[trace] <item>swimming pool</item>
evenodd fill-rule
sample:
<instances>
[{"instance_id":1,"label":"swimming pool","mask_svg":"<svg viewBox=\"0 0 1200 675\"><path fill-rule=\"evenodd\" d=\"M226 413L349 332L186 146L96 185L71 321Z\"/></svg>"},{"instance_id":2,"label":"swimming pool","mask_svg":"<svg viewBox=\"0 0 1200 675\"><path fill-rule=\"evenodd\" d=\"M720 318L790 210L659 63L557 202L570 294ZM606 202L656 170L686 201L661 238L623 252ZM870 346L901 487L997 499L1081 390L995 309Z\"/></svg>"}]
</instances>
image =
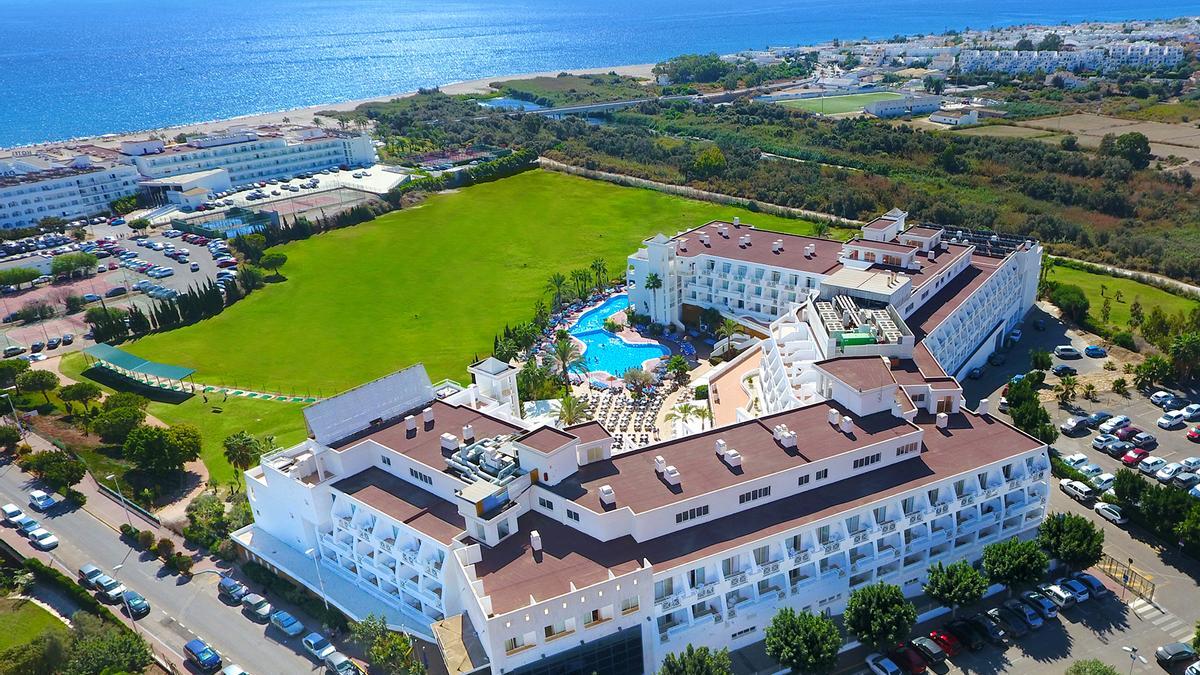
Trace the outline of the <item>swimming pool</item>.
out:
<instances>
[{"instance_id":1,"label":"swimming pool","mask_svg":"<svg viewBox=\"0 0 1200 675\"><path fill-rule=\"evenodd\" d=\"M671 353L668 349L657 343L630 343L603 328L604 321L615 314L624 311L628 304L627 295L615 295L600 305L584 313L569 330L570 334L585 344L583 356L588 371L603 371L618 377L631 367L640 367L648 359L665 357Z\"/></svg>"}]
</instances>

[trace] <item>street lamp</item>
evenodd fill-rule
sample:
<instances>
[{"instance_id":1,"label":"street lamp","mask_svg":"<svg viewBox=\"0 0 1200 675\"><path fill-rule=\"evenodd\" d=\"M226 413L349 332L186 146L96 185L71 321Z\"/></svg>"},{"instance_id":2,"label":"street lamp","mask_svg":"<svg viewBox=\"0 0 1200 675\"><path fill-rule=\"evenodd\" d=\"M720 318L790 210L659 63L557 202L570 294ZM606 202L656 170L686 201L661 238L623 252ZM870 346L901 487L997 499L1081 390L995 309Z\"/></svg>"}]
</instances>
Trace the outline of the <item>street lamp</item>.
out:
<instances>
[{"instance_id":1,"label":"street lamp","mask_svg":"<svg viewBox=\"0 0 1200 675\"><path fill-rule=\"evenodd\" d=\"M329 611L329 606L324 585L323 584L323 577L321 573L320 566L319 556L315 547L306 550L304 555L312 557L316 570L321 591L321 595L326 610Z\"/></svg>"},{"instance_id":2,"label":"street lamp","mask_svg":"<svg viewBox=\"0 0 1200 675\"><path fill-rule=\"evenodd\" d=\"M107 481L112 482L115 487L123 507L127 521L127 524L132 528L132 524L129 510L127 502L122 493L119 482L116 478L114 474L109 474L106 478Z\"/></svg>"},{"instance_id":3,"label":"street lamp","mask_svg":"<svg viewBox=\"0 0 1200 675\"><path fill-rule=\"evenodd\" d=\"M125 591L121 596L135 633L139 632L136 621L131 608ZM123 562L114 566L113 569L114 574L113 576L114 580L118 580L116 572L123 568Z\"/></svg>"},{"instance_id":4,"label":"street lamp","mask_svg":"<svg viewBox=\"0 0 1200 675\"><path fill-rule=\"evenodd\" d=\"M1138 648L1133 646L1123 646L1122 649L1130 654L1130 666L1129 673L1131 674L1135 663L1139 661L1143 664L1147 664L1148 662L1146 658L1139 655L1138 652Z\"/></svg>"}]
</instances>

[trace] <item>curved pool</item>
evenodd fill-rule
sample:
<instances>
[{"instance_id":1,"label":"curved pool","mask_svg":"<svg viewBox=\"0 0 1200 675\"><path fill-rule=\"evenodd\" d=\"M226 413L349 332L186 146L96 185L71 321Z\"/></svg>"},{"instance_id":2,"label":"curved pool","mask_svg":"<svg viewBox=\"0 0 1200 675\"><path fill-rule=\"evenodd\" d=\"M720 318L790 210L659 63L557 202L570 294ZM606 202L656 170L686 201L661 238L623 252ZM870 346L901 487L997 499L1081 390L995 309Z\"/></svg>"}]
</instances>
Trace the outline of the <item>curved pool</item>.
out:
<instances>
[{"instance_id":1,"label":"curved pool","mask_svg":"<svg viewBox=\"0 0 1200 675\"><path fill-rule=\"evenodd\" d=\"M630 343L603 328L604 321L615 314L622 312L628 307L628 297L624 294L611 297L600 305L584 313L568 331L585 345L583 356L588 371L602 371L618 377L631 367L641 367L646 360L668 356L671 351L657 343Z\"/></svg>"}]
</instances>

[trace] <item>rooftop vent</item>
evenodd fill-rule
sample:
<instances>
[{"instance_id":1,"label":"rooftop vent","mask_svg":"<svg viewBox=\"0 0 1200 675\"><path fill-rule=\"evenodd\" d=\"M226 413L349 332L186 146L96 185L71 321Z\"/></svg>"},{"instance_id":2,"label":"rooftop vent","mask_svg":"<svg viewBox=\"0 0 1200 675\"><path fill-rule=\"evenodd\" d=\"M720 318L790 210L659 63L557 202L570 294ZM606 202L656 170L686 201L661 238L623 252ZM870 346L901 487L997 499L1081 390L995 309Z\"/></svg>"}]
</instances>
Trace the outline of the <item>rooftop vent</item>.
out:
<instances>
[{"instance_id":1,"label":"rooftop vent","mask_svg":"<svg viewBox=\"0 0 1200 675\"><path fill-rule=\"evenodd\" d=\"M609 506L615 505L615 490L610 486L612 485L604 484L598 490L599 498L602 504Z\"/></svg>"},{"instance_id":2,"label":"rooftop vent","mask_svg":"<svg viewBox=\"0 0 1200 675\"><path fill-rule=\"evenodd\" d=\"M542 551L542 543L540 533L536 530L532 530L530 533L530 541L531 547L533 551Z\"/></svg>"},{"instance_id":3,"label":"rooftop vent","mask_svg":"<svg viewBox=\"0 0 1200 675\"><path fill-rule=\"evenodd\" d=\"M840 428L841 432L849 434L853 431L853 423L852 419L848 416L843 416L841 419Z\"/></svg>"},{"instance_id":4,"label":"rooftop vent","mask_svg":"<svg viewBox=\"0 0 1200 675\"><path fill-rule=\"evenodd\" d=\"M931 261L935 260L936 256L936 251L931 249L932 250L929 250L927 254L927 258Z\"/></svg>"},{"instance_id":5,"label":"rooftop vent","mask_svg":"<svg viewBox=\"0 0 1200 675\"><path fill-rule=\"evenodd\" d=\"M739 246L744 248L750 245L750 235L742 235L739 239Z\"/></svg>"},{"instance_id":6,"label":"rooftop vent","mask_svg":"<svg viewBox=\"0 0 1200 675\"><path fill-rule=\"evenodd\" d=\"M840 419L840 413L836 409L830 408L827 415L827 419L828 423L834 426L838 426Z\"/></svg>"},{"instance_id":7,"label":"rooftop vent","mask_svg":"<svg viewBox=\"0 0 1200 675\"><path fill-rule=\"evenodd\" d=\"M682 238L678 240L678 249L682 251L687 251L687 238Z\"/></svg>"},{"instance_id":8,"label":"rooftop vent","mask_svg":"<svg viewBox=\"0 0 1200 675\"><path fill-rule=\"evenodd\" d=\"M665 459L660 455L654 457L655 469L656 473L662 474L666 471L667 467Z\"/></svg>"},{"instance_id":9,"label":"rooftop vent","mask_svg":"<svg viewBox=\"0 0 1200 675\"><path fill-rule=\"evenodd\" d=\"M715 451L718 456L724 456L728 449L726 441L722 439L715 440Z\"/></svg>"},{"instance_id":10,"label":"rooftop vent","mask_svg":"<svg viewBox=\"0 0 1200 675\"><path fill-rule=\"evenodd\" d=\"M733 223L735 227L740 227L741 223L740 222L740 217L736 216L733 219Z\"/></svg>"},{"instance_id":11,"label":"rooftop vent","mask_svg":"<svg viewBox=\"0 0 1200 675\"><path fill-rule=\"evenodd\" d=\"M673 465L668 465L665 469L663 476L667 483L674 486L681 484L681 472Z\"/></svg>"},{"instance_id":12,"label":"rooftop vent","mask_svg":"<svg viewBox=\"0 0 1200 675\"><path fill-rule=\"evenodd\" d=\"M990 415L990 402L988 398L984 398L979 401L977 409L977 414L982 416L986 415Z\"/></svg>"},{"instance_id":13,"label":"rooftop vent","mask_svg":"<svg viewBox=\"0 0 1200 675\"><path fill-rule=\"evenodd\" d=\"M469 443L473 443L475 439L475 434L472 425L469 424L462 427L462 435L464 442Z\"/></svg>"},{"instance_id":14,"label":"rooftop vent","mask_svg":"<svg viewBox=\"0 0 1200 675\"><path fill-rule=\"evenodd\" d=\"M948 424L948 415L943 412L937 414L936 421L935 423L937 428L942 429L947 428Z\"/></svg>"},{"instance_id":15,"label":"rooftop vent","mask_svg":"<svg viewBox=\"0 0 1200 675\"><path fill-rule=\"evenodd\" d=\"M457 449L459 446L459 438L448 432L441 435L441 445L442 449Z\"/></svg>"},{"instance_id":16,"label":"rooftop vent","mask_svg":"<svg viewBox=\"0 0 1200 675\"><path fill-rule=\"evenodd\" d=\"M701 244L705 246L709 246L710 240L708 233L701 233L699 236L699 240Z\"/></svg>"},{"instance_id":17,"label":"rooftop vent","mask_svg":"<svg viewBox=\"0 0 1200 675\"><path fill-rule=\"evenodd\" d=\"M772 247L772 251L776 253L782 252L784 247L783 240L779 239L774 241Z\"/></svg>"},{"instance_id":18,"label":"rooftop vent","mask_svg":"<svg viewBox=\"0 0 1200 675\"><path fill-rule=\"evenodd\" d=\"M816 253L816 248L815 244L809 244L806 248L806 256L810 258L815 257Z\"/></svg>"},{"instance_id":19,"label":"rooftop vent","mask_svg":"<svg viewBox=\"0 0 1200 675\"><path fill-rule=\"evenodd\" d=\"M725 453L724 460L729 467L734 468L740 467L742 463L742 455L737 450L731 449Z\"/></svg>"},{"instance_id":20,"label":"rooftop vent","mask_svg":"<svg viewBox=\"0 0 1200 675\"><path fill-rule=\"evenodd\" d=\"M434 423L434 410L430 407L428 407L423 410L423 419L426 424Z\"/></svg>"},{"instance_id":21,"label":"rooftop vent","mask_svg":"<svg viewBox=\"0 0 1200 675\"><path fill-rule=\"evenodd\" d=\"M414 415L407 415L405 418L405 423L407 431L414 432L416 431L416 419Z\"/></svg>"}]
</instances>

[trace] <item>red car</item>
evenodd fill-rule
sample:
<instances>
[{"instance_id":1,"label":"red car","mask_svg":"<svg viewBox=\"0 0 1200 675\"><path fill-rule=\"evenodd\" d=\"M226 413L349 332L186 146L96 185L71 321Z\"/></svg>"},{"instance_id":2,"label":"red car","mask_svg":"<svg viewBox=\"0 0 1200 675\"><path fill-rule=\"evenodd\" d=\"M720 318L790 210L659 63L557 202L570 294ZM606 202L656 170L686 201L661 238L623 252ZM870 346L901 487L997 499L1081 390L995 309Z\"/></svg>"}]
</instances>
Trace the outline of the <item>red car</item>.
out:
<instances>
[{"instance_id":1,"label":"red car","mask_svg":"<svg viewBox=\"0 0 1200 675\"><path fill-rule=\"evenodd\" d=\"M1200 426L1194 426L1187 432L1187 436L1188 440L1195 442L1200 442Z\"/></svg>"},{"instance_id":2,"label":"red car","mask_svg":"<svg viewBox=\"0 0 1200 675\"><path fill-rule=\"evenodd\" d=\"M227 260L223 260L217 263L217 267L222 268L229 268L237 266L237 260L228 259Z\"/></svg>"},{"instance_id":3,"label":"red car","mask_svg":"<svg viewBox=\"0 0 1200 675\"><path fill-rule=\"evenodd\" d=\"M107 269L111 271L114 270L118 269L118 264L115 262L109 262L107 266Z\"/></svg>"},{"instance_id":4,"label":"red car","mask_svg":"<svg viewBox=\"0 0 1200 675\"><path fill-rule=\"evenodd\" d=\"M1130 425L1117 430L1114 435L1116 435L1119 440L1124 441L1130 441L1133 437L1142 432L1140 428Z\"/></svg>"},{"instance_id":5,"label":"red car","mask_svg":"<svg viewBox=\"0 0 1200 675\"><path fill-rule=\"evenodd\" d=\"M947 632L936 629L929 632L929 637L939 644L946 653L948 657L953 657L958 655L962 650L962 644L956 637Z\"/></svg>"},{"instance_id":6,"label":"red car","mask_svg":"<svg viewBox=\"0 0 1200 675\"><path fill-rule=\"evenodd\" d=\"M1151 453L1143 448L1134 448L1125 454L1122 459L1122 463L1127 466L1136 466Z\"/></svg>"},{"instance_id":7,"label":"red car","mask_svg":"<svg viewBox=\"0 0 1200 675\"><path fill-rule=\"evenodd\" d=\"M918 675L926 672L927 664L923 657L913 648L905 644L900 644L887 655L892 661L904 671L913 675Z\"/></svg>"}]
</instances>

